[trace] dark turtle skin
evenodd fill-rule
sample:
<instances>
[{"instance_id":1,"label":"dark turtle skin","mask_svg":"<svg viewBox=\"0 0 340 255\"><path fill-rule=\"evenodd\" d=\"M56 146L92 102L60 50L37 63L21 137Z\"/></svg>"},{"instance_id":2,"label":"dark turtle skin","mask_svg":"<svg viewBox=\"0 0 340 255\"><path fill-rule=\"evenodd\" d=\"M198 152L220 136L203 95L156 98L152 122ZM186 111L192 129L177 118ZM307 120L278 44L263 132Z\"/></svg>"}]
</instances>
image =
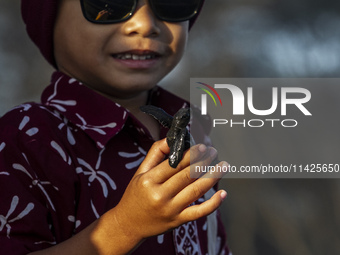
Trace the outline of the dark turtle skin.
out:
<instances>
[{"instance_id":1,"label":"dark turtle skin","mask_svg":"<svg viewBox=\"0 0 340 255\"><path fill-rule=\"evenodd\" d=\"M162 109L151 105L141 106L140 109L141 111L152 116L164 127L169 129L166 136L166 140L168 145L170 149L169 160L169 164L172 168L176 168L183 156L184 151L194 144L193 140L187 128L186 128L190 120L190 108L181 108L173 117L167 113Z\"/></svg>"}]
</instances>

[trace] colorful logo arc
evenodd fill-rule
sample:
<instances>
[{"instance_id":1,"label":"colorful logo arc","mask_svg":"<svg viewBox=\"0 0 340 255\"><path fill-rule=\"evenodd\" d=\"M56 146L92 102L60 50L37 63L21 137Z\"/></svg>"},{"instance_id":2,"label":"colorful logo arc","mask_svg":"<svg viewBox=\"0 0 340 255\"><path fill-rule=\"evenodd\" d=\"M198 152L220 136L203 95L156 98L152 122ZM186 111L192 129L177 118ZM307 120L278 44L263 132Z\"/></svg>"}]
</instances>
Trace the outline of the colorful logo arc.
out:
<instances>
[{"instance_id":1,"label":"colorful logo arc","mask_svg":"<svg viewBox=\"0 0 340 255\"><path fill-rule=\"evenodd\" d=\"M222 107L222 102L220 97L216 90L211 86L207 84L201 82L197 82L197 83L202 85L206 87L212 91L217 97ZM200 89L207 93L212 99L214 101L215 105L216 107L217 105L217 103L215 98L212 93L208 90L204 88L200 87L197 87L197 89Z\"/></svg>"}]
</instances>

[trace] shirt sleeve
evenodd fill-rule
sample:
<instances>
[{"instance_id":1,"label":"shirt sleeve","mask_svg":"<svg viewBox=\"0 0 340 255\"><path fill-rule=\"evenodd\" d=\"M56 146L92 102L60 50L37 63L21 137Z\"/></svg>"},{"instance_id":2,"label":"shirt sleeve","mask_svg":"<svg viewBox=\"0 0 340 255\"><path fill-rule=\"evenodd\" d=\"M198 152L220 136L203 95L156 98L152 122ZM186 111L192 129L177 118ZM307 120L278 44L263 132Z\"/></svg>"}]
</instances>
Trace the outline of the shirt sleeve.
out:
<instances>
[{"instance_id":1,"label":"shirt sleeve","mask_svg":"<svg viewBox=\"0 0 340 255\"><path fill-rule=\"evenodd\" d=\"M45 204L45 200L42 196L44 187L27 163L23 152L14 147L10 141L1 142L0 163L0 219L1 223L0 228L0 232L1 254L25 254L30 251L37 250L37 246L43 247L50 243L54 243L54 238L50 229L50 222L48 222L48 210Z\"/></svg>"},{"instance_id":2,"label":"shirt sleeve","mask_svg":"<svg viewBox=\"0 0 340 255\"><path fill-rule=\"evenodd\" d=\"M71 167L63 160L61 156L53 152L49 145L51 140L46 133L39 129L39 125L34 124L33 117L18 110L6 115L0 119L0 236L0 255L10 254L15 255L26 254L30 252L44 249L56 244L58 238L56 226L57 219L56 212L60 206L55 204L56 199L59 195L59 200L62 200L62 195L61 188L58 183L51 182L49 177L46 173L46 168L55 166L63 169ZM69 228L66 227L65 232L72 236L72 222L69 222ZM68 215L72 215L72 206L63 210ZM71 198L73 196L72 191L68 191ZM73 202L75 199L69 199ZM67 216L63 217L67 220Z\"/></svg>"}]
</instances>

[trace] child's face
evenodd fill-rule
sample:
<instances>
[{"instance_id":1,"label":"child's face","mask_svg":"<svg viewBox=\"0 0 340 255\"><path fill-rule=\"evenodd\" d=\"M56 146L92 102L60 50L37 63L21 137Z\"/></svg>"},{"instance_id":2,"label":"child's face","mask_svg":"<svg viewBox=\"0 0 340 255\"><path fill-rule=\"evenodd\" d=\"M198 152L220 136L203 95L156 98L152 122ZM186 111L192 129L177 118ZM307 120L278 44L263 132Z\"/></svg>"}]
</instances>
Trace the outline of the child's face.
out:
<instances>
[{"instance_id":1,"label":"child's face","mask_svg":"<svg viewBox=\"0 0 340 255\"><path fill-rule=\"evenodd\" d=\"M176 23L163 22L155 17L145 0L139 0L137 9L132 17L126 21L114 24L95 24L88 21L83 16L79 0L61 0L54 32L54 52L59 70L79 80L93 89L109 97L118 98L127 98L135 96L153 87L167 74L173 69L180 60L183 54L187 40L188 32L188 21Z\"/></svg>"}]
</instances>

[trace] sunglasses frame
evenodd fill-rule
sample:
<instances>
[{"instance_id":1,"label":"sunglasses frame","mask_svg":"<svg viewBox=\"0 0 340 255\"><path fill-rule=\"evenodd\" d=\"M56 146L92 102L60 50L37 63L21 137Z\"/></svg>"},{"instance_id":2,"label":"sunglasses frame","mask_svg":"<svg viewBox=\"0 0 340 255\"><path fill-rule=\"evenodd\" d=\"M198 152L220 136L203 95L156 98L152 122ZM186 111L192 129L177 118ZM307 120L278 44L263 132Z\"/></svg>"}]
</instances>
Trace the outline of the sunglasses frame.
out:
<instances>
[{"instance_id":1,"label":"sunglasses frame","mask_svg":"<svg viewBox=\"0 0 340 255\"><path fill-rule=\"evenodd\" d=\"M118 20L96 20L90 19L86 13L85 3L83 2L86 0L80 0L82 12L86 20L92 23L99 24L113 24L123 22L131 18L135 12L137 7L138 1L139 0L134 0L134 4L132 8L128 14L123 18ZM149 5L154 15L160 20L168 22L181 22L189 20L195 17L199 12L202 6L204 1L202 0L198 0L198 4L196 9L190 16L183 18L179 19L173 18L174 19L169 18L165 18L158 14L156 10L155 4L154 2L158 0L148 0Z\"/></svg>"}]
</instances>

